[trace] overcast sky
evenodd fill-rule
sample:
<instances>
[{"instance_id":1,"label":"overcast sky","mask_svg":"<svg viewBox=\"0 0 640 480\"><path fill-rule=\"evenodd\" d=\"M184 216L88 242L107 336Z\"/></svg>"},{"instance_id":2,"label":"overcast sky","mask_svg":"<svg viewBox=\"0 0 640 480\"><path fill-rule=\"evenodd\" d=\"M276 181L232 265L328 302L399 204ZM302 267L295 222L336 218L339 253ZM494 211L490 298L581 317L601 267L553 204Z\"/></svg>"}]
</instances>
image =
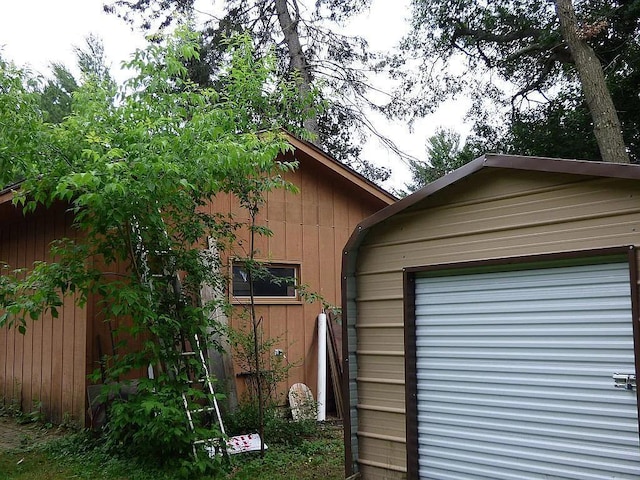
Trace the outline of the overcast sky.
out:
<instances>
[{"instance_id":1,"label":"overcast sky","mask_svg":"<svg viewBox=\"0 0 640 480\"><path fill-rule=\"evenodd\" d=\"M120 81L126 78L126 73L118 70L121 62L127 59L132 51L144 45L143 35L136 32L115 16L103 13L102 0L3 0L0 22L0 46L4 58L12 60L19 65L29 65L34 71L47 75L50 62L60 62L70 66L75 64L73 46L82 46L88 33L96 34L103 39L106 54L115 77ZM407 30L408 0L374 0L372 10L347 26L346 33L360 34L366 37L373 50L388 50L393 48ZM423 159L425 141L440 126L456 129L464 135L467 131L462 125L465 109L464 104L450 102L433 115L417 123L412 133L402 122L387 123L376 119L376 127L412 155ZM392 179L384 186L399 188L408 180L408 168L394 155L386 151L374 140L370 140L364 151L364 157L372 162L392 168ZM206 0L200 0L204 6Z\"/></svg>"}]
</instances>

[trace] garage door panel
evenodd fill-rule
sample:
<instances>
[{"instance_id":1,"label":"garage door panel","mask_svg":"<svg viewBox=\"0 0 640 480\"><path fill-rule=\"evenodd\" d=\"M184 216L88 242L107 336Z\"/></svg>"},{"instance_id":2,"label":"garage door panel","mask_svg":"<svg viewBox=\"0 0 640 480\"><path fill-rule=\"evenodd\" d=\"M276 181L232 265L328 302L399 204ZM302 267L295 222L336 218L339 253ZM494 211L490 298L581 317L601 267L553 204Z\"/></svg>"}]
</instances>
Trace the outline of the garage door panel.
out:
<instances>
[{"instance_id":1,"label":"garage door panel","mask_svg":"<svg viewBox=\"0 0 640 480\"><path fill-rule=\"evenodd\" d=\"M539 311L509 312L508 323L504 323L506 319L495 312L490 311L483 313L471 310L471 315L463 316L456 325L462 328L479 326L484 327L492 325L502 325L506 328L522 325L546 325L550 327L558 324L568 326L573 325L577 323L587 327L595 323L599 325L600 321L610 323L620 319L620 312L610 306L604 309L594 310L584 310L584 303L580 302L579 307L572 309L573 315L567 315L564 311L552 312L547 311L541 316ZM452 310L448 319L443 313L441 318L436 318L429 324L429 328L435 328L440 327L444 328L452 326L452 323L459 314ZM427 306L422 310L417 310L416 315L431 313L435 313L431 310L427 310ZM419 324L418 328L424 328L423 324Z\"/></svg>"},{"instance_id":2,"label":"garage door panel","mask_svg":"<svg viewBox=\"0 0 640 480\"><path fill-rule=\"evenodd\" d=\"M499 441L495 441L496 437L491 430L477 430L448 428L444 425L440 430L436 429L425 444L429 447L464 451L470 454L483 453L496 457L510 457L517 461L524 460L541 461L545 463L560 463L570 458L572 463L597 470L615 471L630 474L637 472L635 468L635 452L618 446L594 446L584 442L570 441L563 441L557 437L508 434L501 436ZM451 440L452 434L456 436L456 441Z\"/></svg>"},{"instance_id":3,"label":"garage door panel","mask_svg":"<svg viewBox=\"0 0 640 480\"><path fill-rule=\"evenodd\" d=\"M525 339L534 338L540 335L540 323L531 322L527 319L520 319L521 324L494 323L489 331L486 326L479 323L468 325L451 325L419 326L417 330L418 334L428 331L429 336L420 340L423 342L432 340L441 341L436 337L449 337L454 334L459 338L469 337L474 340L480 340L476 337L490 334L492 338L505 337L510 340L521 338ZM576 323L580 324L580 338L594 337L598 340L604 336L626 342L623 348L628 348L629 341L629 325L622 323L612 323L608 325L590 323L583 319L572 323L564 321L556 316L556 323L544 323L544 337L548 340L552 340L557 336L576 337Z\"/></svg>"},{"instance_id":4,"label":"garage door panel","mask_svg":"<svg viewBox=\"0 0 640 480\"><path fill-rule=\"evenodd\" d=\"M566 352L561 350L553 351L532 348L526 349L480 349L473 351L463 348L453 348L445 349L440 348L436 349L426 359L423 355L418 354L419 363L423 358L427 361L431 359L464 359L468 360L503 359L506 361L525 361L533 357L544 358L549 361L562 362L576 362L581 361L585 363L603 361L612 361L624 369L632 368L633 364L628 361L628 354L615 350L608 350L595 352L585 349L581 351ZM424 346L418 341L418 349Z\"/></svg>"},{"instance_id":5,"label":"garage door panel","mask_svg":"<svg viewBox=\"0 0 640 480\"><path fill-rule=\"evenodd\" d=\"M453 474L449 468L449 461L444 461L435 463L430 466L430 470L433 476L430 478L436 478L440 480L522 480L522 476L505 476L497 477L491 473L490 469L486 470L484 476L479 468L469 469L470 474L464 474L464 466L457 472Z\"/></svg>"},{"instance_id":6,"label":"garage door panel","mask_svg":"<svg viewBox=\"0 0 640 480\"><path fill-rule=\"evenodd\" d=\"M518 290L536 288L556 287L565 285L574 286L578 280L586 289L590 286L607 288L608 284L628 282L628 271L619 270L615 271L610 270L611 262L597 265L589 265L587 269L577 270L575 266L548 268L515 270L508 272L504 271L480 273L481 274L439 276L437 285L430 285L429 289L432 294L445 293L451 293L452 289L456 292L463 292L468 291L474 293L478 292L480 284L483 291L500 293L506 289L513 289L514 284L518 285Z\"/></svg>"},{"instance_id":7,"label":"garage door panel","mask_svg":"<svg viewBox=\"0 0 640 480\"><path fill-rule=\"evenodd\" d=\"M531 351L535 349L550 349L557 348L565 351L568 341L564 338L556 338L551 331L548 338L544 334L537 336L529 335L525 337L521 336L507 337L480 338L469 336L462 336L458 338L437 339L433 336L429 336L420 341L419 345L427 347L463 347L468 346L480 349L495 348L510 348L525 349ZM625 349L634 344L628 338L595 336L577 336L566 335L571 337L571 347L576 350L585 349L592 351L599 348L601 344L604 350L614 352L619 349Z\"/></svg>"},{"instance_id":8,"label":"garage door panel","mask_svg":"<svg viewBox=\"0 0 640 480\"><path fill-rule=\"evenodd\" d=\"M545 479L597 480L610 479L637 480L637 471L634 466L619 460L614 463L601 458L586 457L583 463L575 463L575 459L581 456L567 456L548 451L537 451L537 455L532 454L532 449L516 449L510 450L479 442L468 442L455 445L445 442L430 446L429 450L437 454L437 459L433 463L434 467L447 468L451 473L451 465L455 465L456 471L464 472L473 475L469 478L483 478L504 479L532 480ZM440 476L426 476L427 479L440 479ZM611 469L616 469L616 476L611 475ZM421 461L421 466L428 466Z\"/></svg>"},{"instance_id":9,"label":"garage door panel","mask_svg":"<svg viewBox=\"0 0 640 480\"><path fill-rule=\"evenodd\" d=\"M535 370L531 368L526 371L527 381L525 388L532 387L548 387L559 390L564 397L568 394L582 394L584 389L586 393L591 394L598 390L603 390L608 394L611 389L611 380L605 377L618 366L611 365L599 368L595 371L583 366L579 369L575 368L569 377L565 372L566 366L559 365L555 372L548 369ZM419 379L426 389L430 390L439 385L448 390L451 388L450 384L453 377L457 382L457 388L473 387L477 384L485 385L494 384L491 388L502 388L511 385L522 387L524 368L515 366L512 370L487 372L479 369L489 367L485 364L476 366L476 371L468 371L462 364L459 369L439 370L431 369L418 375Z\"/></svg>"},{"instance_id":10,"label":"garage door panel","mask_svg":"<svg viewBox=\"0 0 640 480\"><path fill-rule=\"evenodd\" d=\"M601 287L594 285L576 287L572 286L543 287L533 288L526 290L510 288L504 288L498 291L483 291L481 295L474 297L460 295L468 292L456 292L448 294L440 294L430 299L430 304L417 304L418 311L425 306L434 309L438 307L444 312L449 311L458 314L457 308L467 305L468 299L473 299L475 308L481 312L483 308L491 308L491 311L499 311L506 306L509 312L526 308L524 303L518 307L513 305L513 300L528 301L533 307L539 307L547 305L549 310L555 310L563 311L565 305L574 305L581 306L580 298L586 295L590 296L596 305L600 305L606 308L610 306L610 300L615 300L620 297L620 292L614 287ZM576 300L569 301L568 297ZM467 300L463 303L461 299Z\"/></svg>"},{"instance_id":11,"label":"garage door panel","mask_svg":"<svg viewBox=\"0 0 640 480\"><path fill-rule=\"evenodd\" d=\"M433 304L416 306L416 316L428 314L439 314L443 316L441 322L465 313L472 315L487 313L494 315L507 315L530 312L551 314L557 312L564 312L567 308L577 312L584 308L584 303L581 299L567 300L553 299L514 299L501 302L488 302L486 298L470 298L463 302L459 297L455 300L460 303L452 305ZM617 298L610 295L601 297L591 295L587 292L581 292L585 297L590 299L594 309L605 311L621 308L614 303ZM526 303L513 304L518 300Z\"/></svg>"},{"instance_id":12,"label":"garage door panel","mask_svg":"<svg viewBox=\"0 0 640 480\"><path fill-rule=\"evenodd\" d=\"M418 393L418 403L444 402L453 405L470 405L473 401L473 405L490 406L495 408L506 409L530 410L535 412L546 413L544 412L570 414L575 413L585 416L591 416L595 418L601 418L601 414L609 418L611 428L616 418L627 418L631 409L630 402L621 401L613 403L581 402L569 399L563 401L505 395L499 390L489 394L470 394L462 392L432 392L428 394ZM429 412L426 406L424 411ZM585 421L590 420L585 417ZM629 407L624 409L620 407Z\"/></svg>"},{"instance_id":13,"label":"garage door panel","mask_svg":"<svg viewBox=\"0 0 640 480\"><path fill-rule=\"evenodd\" d=\"M613 388L612 373L635 373L628 263L619 263L423 278L416 278L416 334L419 470L422 478L550 478L563 479L638 478L640 474L640 447L638 439L637 402L635 392Z\"/></svg>"},{"instance_id":14,"label":"garage door panel","mask_svg":"<svg viewBox=\"0 0 640 480\"><path fill-rule=\"evenodd\" d=\"M586 422L579 415L545 414L529 414L525 411L502 412L499 416L491 409L477 407L461 415L453 408L447 408L430 411L428 419L421 415L420 421L429 421L435 425L466 428L473 427L474 429L515 433L530 435L545 436L566 441L578 441L597 442L604 447L626 448L630 455L635 454L635 446L629 445L624 436L617 432L631 432L635 430L633 424L629 422L618 422L616 434L610 431L611 421L607 418L600 422L601 428L596 428L597 421L593 420ZM455 418L450 416L456 414Z\"/></svg>"},{"instance_id":15,"label":"garage door panel","mask_svg":"<svg viewBox=\"0 0 640 480\"><path fill-rule=\"evenodd\" d=\"M438 291L430 291L429 304L459 304L460 295L468 294L464 298L475 297L480 302L498 302L508 301L514 298L525 300L538 298L542 296L549 299L561 299L565 300L570 297L579 297L582 292L593 292L599 297L604 297L606 293L612 293L619 297L621 292L617 290L616 284L620 282L624 283L626 279L619 276L611 276L604 279L608 284L604 285L597 283L594 278L568 277L561 282L547 276L541 276L530 282L518 282L518 278L512 276L507 283L489 284L490 278L460 286L459 282L450 282L449 285L455 285L455 289L451 291L442 290ZM596 276L599 272L590 272ZM453 276L454 280L462 277ZM576 285L577 281L581 285Z\"/></svg>"},{"instance_id":16,"label":"garage door panel","mask_svg":"<svg viewBox=\"0 0 640 480\"><path fill-rule=\"evenodd\" d=\"M562 387L562 383L546 384L541 382L537 385L532 385L530 381L525 385L483 382L479 381L469 382L461 379L456 387L455 395L460 398L476 398L481 399L483 395L490 399L495 399L496 392L500 392L501 403L509 405L516 403L528 403L535 398L539 404L551 409L556 405L562 409L566 403L572 406L583 406L587 408L591 405L600 410L604 404L614 409L619 405L627 405L635 400L632 393L627 395L622 394L611 399L610 391L612 387L610 382L606 385L601 385L599 389L592 389L586 384L581 388L567 383ZM439 392L451 392L450 380L443 382L425 382L426 386L419 391L419 398L429 399Z\"/></svg>"},{"instance_id":17,"label":"garage door panel","mask_svg":"<svg viewBox=\"0 0 640 480\"><path fill-rule=\"evenodd\" d=\"M627 356L623 351L623 357L621 362L613 362L610 357L609 361L575 362L546 362L542 364L529 357L525 360L521 361L504 362L498 359L485 359L476 361L472 363L465 359L453 358L437 358L429 357L429 369L418 375L436 375L440 374L449 375L458 375L462 372L467 373L469 377L484 374L498 375L503 373L516 372L520 374L537 375L544 375L565 374L568 369L572 372L572 377L591 376L599 378L610 373L620 367L628 365Z\"/></svg>"}]
</instances>

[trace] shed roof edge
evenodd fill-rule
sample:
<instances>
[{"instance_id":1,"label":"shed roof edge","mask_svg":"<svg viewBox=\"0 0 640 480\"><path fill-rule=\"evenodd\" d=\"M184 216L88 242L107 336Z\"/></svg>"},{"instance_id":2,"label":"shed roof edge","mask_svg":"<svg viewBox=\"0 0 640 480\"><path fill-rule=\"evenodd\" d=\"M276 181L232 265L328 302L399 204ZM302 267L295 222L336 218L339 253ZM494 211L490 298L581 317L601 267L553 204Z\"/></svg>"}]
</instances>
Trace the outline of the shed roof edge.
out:
<instances>
[{"instance_id":1,"label":"shed roof edge","mask_svg":"<svg viewBox=\"0 0 640 480\"><path fill-rule=\"evenodd\" d=\"M303 151L319 163L328 168L359 187L366 192L382 201L387 205L395 203L398 199L392 194L365 177L347 165L339 161L319 147L294 135L286 130L282 130L286 137L288 142L295 148Z\"/></svg>"}]
</instances>

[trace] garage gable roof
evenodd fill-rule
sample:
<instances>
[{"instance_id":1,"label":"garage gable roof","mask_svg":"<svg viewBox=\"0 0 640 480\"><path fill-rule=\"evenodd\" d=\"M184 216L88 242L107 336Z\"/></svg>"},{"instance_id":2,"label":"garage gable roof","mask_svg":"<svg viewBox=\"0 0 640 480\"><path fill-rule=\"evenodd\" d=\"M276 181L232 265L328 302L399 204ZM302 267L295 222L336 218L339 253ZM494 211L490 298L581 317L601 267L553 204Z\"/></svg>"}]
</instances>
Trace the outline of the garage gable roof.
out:
<instances>
[{"instance_id":1,"label":"garage gable roof","mask_svg":"<svg viewBox=\"0 0 640 480\"><path fill-rule=\"evenodd\" d=\"M494 154L486 154L427 185L421 189L365 219L360 223L347 244L347 251L352 247L359 244L360 237L370 228L398 213L418 203L436 193L484 169L507 169L569 174L597 177L603 177L640 180L640 165L628 164L616 164L598 161L553 158Z\"/></svg>"}]
</instances>

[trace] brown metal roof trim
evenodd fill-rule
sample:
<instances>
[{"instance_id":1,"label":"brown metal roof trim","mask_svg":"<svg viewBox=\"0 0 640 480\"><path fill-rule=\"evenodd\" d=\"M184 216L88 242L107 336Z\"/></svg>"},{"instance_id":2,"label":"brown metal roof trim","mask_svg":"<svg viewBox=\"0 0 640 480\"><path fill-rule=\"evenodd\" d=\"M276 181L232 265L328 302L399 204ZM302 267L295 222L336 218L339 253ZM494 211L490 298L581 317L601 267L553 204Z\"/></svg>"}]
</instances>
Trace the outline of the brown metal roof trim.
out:
<instances>
[{"instance_id":1,"label":"brown metal roof trim","mask_svg":"<svg viewBox=\"0 0 640 480\"><path fill-rule=\"evenodd\" d=\"M640 179L640 165L630 164L619 164L597 161L593 161L570 159L563 159L543 157L529 157L510 155L485 155L485 165L489 167L507 168L555 173L561 173L601 177L606 177L626 179Z\"/></svg>"}]
</instances>

